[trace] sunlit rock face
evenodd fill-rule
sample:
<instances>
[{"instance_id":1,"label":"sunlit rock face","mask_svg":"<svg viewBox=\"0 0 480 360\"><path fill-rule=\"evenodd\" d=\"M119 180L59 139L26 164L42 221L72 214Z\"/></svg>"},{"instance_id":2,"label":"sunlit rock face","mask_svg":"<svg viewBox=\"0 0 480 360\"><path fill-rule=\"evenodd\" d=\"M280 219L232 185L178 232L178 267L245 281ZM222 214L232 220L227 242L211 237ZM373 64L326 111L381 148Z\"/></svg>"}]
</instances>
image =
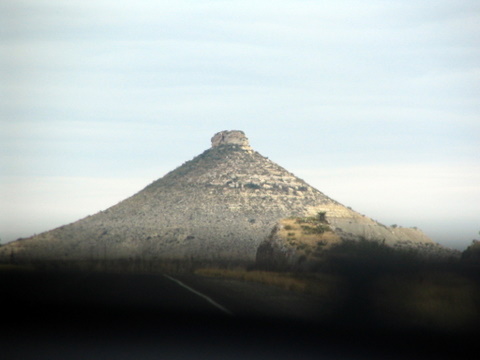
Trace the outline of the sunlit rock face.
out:
<instances>
[{"instance_id":1,"label":"sunlit rock face","mask_svg":"<svg viewBox=\"0 0 480 360\"><path fill-rule=\"evenodd\" d=\"M217 147L223 145L237 145L246 150L252 150L249 144L248 139L243 131L235 130L230 131L224 131L217 133L213 136L211 140L212 144L212 147Z\"/></svg>"}]
</instances>

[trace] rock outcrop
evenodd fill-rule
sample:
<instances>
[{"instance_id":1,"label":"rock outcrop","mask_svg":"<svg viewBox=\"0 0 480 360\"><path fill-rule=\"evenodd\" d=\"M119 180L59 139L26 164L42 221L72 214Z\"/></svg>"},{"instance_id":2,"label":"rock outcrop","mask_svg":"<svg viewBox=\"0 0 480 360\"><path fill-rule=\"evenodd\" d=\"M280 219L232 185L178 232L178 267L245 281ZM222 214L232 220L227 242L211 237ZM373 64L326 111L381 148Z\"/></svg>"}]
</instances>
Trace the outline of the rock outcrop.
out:
<instances>
[{"instance_id":1,"label":"rock outcrop","mask_svg":"<svg viewBox=\"0 0 480 360\"><path fill-rule=\"evenodd\" d=\"M421 230L409 228L387 227L377 223L373 225L368 218L361 222L348 221L349 233L337 226L346 220L332 217L328 220L325 212L321 211L314 217L302 217L281 219L274 227L271 232L259 246L256 257L256 265L262 268L270 270L284 269L295 269L310 270L323 263L329 259L332 249L339 250L337 246L348 243L358 243L357 249L353 246L344 250L342 256L353 256L351 252L361 249L360 245L365 241L378 243L378 248L368 246L377 251L377 256L390 255L397 250L398 255L409 254L424 260L440 260L458 258L460 253L455 250L446 248L433 242ZM383 253L378 250L383 248Z\"/></svg>"},{"instance_id":2,"label":"rock outcrop","mask_svg":"<svg viewBox=\"0 0 480 360\"><path fill-rule=\"evenodd\" d=\"M211 140L212 144L212 147L215 147L223 145L236 145L240 147L245 150L252 150L249 144L249 142L244 132L237 130L233 130L231 131L224 131L217 133L213 136Z\"/></svg>"}]
</instances>

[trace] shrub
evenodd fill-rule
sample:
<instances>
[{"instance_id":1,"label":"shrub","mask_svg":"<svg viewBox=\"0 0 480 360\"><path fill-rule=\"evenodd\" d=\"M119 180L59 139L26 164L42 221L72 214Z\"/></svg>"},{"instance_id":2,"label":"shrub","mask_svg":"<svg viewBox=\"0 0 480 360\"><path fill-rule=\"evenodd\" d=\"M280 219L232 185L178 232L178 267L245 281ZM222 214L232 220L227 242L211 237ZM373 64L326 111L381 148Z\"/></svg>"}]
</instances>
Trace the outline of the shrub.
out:
<instances>
[{"instance_id":1,"label":"shrub","mask_svg":"<svg viewBox=\"0 0 480 360\"><path fill-rule=\"evenodd\" d=\"M314 233L318 234L322 234L327 231L330 231L330 227L328 225L318 224L314 229Z\"/></svg>"},{"instance_id":2,"label":"shrub","mask_svg":"<svg viewBox=\"0 0 480 360\"><path fill-rule=\"evenodd\" d=\"M307 280L297 278L292 274L284 273L278 273L267 271L256 271L258 270L247 271L240 269L231 270L214 268L202 268L196 270L194 274L205 276L228 278L245 281L256 282L279 287L288 290L302 292L306 291L308 284Z\"/></svg>"},{"instance_id":3,"label":"shrub","mask_svg":"<svg viewBox=\"0 0 480 360\"><path fill-rule=\"evenodd\" d=\"M298 245L297 248L297 249L302 250L306 248L308 246L304 243L302 243Z\"/></svg>"},{"instance_id":4,"label":"shrub","mask_svg":"<svg viewBox=\"0 0 480 360\"><path fill-rule=\"evenodd\" d=\"M312 229L312 227L307 225L302 225L301 228L303 232L307 234L311 233Z\"/></svg>"},{"instance_id":5,"label":"shrub","mask_svg":"<svg viewBox=\"0 0 480 360\"><path fill-rule=\"evenodd\" d=\"M301 227L305 235L306 234L322 234L327 231L330 231L330 227L328 225L320 224L319 224L314 227L313 227L306 225L302 225Z\"/></svg>"},{"instance_id":6,"label":"shrub","mask_svg":"<svg viewBox=\"0 0 480 360\"><path fill-rule=\"evenodd\" d=\"M326 222L326 213L325 211L321 211L317 213L317 219L318 221L323 223Z\"/></svg>"},{"instance_id":7,"label":"shrub","mask_svg":"<svg viewBox=\"0 0 480 360\"><path fill-rule=\"evenodd\" d=\"M249 183L245 184L245 187L251 189L259 189L262 187L258 184L252 183Z\"/></svg>"}]
</instances>

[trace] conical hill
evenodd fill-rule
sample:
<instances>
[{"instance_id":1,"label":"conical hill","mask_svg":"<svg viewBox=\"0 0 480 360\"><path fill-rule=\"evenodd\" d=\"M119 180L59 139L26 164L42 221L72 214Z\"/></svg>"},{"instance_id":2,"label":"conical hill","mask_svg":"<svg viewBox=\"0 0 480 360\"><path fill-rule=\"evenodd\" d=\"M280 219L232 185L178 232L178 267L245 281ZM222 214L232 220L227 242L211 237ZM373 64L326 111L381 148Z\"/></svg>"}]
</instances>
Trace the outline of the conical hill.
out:
<instances>
[{"instance_id":1,"label":"conical hill","mask_svg":"<svg viewBox=\"0 0 480 360\"><path fill-rule=\"evenodd\" d=\"M252 149L244 133L240 131L223 131L212 137L212 147L153 183L131 197L106 210L78 221L30 238L16 241L0 248L4 255L50 259L88 259L152 257L175 259L225 259L254 260L260 243L267 237L280 219L296 216L311 216L324 211L332 229L345 238L359 237L385 239L388 244L398 241L433 243L423 233L409 229L391 229L355 212L335 201Z\"/></svg>"}]
</instances>

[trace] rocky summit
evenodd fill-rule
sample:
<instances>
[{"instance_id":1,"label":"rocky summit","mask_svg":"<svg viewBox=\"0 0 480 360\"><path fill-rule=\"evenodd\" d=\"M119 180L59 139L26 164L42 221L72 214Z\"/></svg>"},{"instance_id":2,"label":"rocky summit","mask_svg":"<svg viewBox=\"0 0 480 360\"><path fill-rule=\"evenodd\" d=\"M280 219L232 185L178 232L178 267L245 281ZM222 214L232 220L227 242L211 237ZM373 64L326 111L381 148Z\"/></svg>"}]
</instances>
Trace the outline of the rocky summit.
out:
<instances>
[{"instance_id":1,"label":"rocky summit","mask_svg":"<svg viewBox=\"0 0 480 360\"><path fill-rule=\"evenodd\" d=\"M436 246L428 237L419 230L387 227L342 205L252 149L243 131L221 131L213 136L211 148L162 177L131 197L106 210L73 223L26 239L21 239L1 247L0 252L4 257L50 259L94 259L143 258L226 260L255 260L259 245L266 239L271 238L272 229L278 228L281 219L312 216L323 212L330 229L341 239L352 239L363 238L382 241L386 244L412 246L416 244Z\"/></svg>"}]
</instances>

